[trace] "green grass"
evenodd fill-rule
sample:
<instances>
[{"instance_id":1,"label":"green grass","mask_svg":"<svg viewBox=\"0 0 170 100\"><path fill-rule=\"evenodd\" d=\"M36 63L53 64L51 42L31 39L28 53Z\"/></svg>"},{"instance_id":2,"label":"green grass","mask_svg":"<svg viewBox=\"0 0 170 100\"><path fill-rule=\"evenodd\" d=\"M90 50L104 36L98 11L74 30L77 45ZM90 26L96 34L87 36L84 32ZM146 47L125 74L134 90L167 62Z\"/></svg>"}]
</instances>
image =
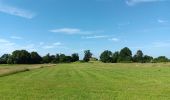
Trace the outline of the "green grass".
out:
<instances>
[{"instance_id":1,"label":"green grass","mask_svg":"<svg viewBox=\"0 0 170 100\"><path fill-rule=\"evenodd\" d=\"M59 64L55 66L38 69L35 69L30 71L24 72L2 77L0 77L0 100L170 100L170 63L164 64L114 64L92 63L74 63L72 64Z\"/></svg>"}]
</instances>

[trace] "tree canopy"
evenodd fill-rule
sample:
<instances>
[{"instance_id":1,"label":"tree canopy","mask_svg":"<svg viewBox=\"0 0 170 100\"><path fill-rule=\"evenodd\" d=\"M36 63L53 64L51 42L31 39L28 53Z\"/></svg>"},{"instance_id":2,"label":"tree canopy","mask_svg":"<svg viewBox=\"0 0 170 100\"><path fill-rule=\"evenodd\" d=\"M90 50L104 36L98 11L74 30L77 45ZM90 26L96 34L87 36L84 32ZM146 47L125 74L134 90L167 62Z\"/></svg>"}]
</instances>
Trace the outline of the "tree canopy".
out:
<instances>
[{"instance_id":1,"label":"tree canopy","mask_svg":"<svg viewBox=\"0 0 170 100\"><path fill-rule=\"evenodd\" d=\"M105 63L111 63L112 61L112 52L108 50L105 50L105 51L101 53L100 58L101 61Z\"/></svg>"},{"instance_id":2,"label":"tree canopy","mask_svg":"<svg viewBox=\"0 0 170 100\"><path fill-rule=\"evenodd\" d=\"M5 54L0 57L0 64L32 64L49 63L69 63L79 61L79 55L78 53L74 53L70 55L61 54L51 55L49 53L44 56L40 56L37 52L29 52L25 50L16 50L11 53L13 54ZM127 63L131 62L142 63L149 63L154 62L152 63L169 62L170 60L165 56L160 56L156 58L151 57L153 56L144 55L142 51L143 50L138 50L134 56L132 58L132 52L127 46L119 51L114 52L107 50L103 51L100 55L100 61L106 63ZM98 60L98 58L92 57L92 52L91 54L90 50L85 50L84 53L83 62L96 61Z\"/></svg>"},{"instance_id":3,"label":"tree canopy","mask_svg":"<svg viewBox=\"0 0 170 100\"><path fill-rule=\"evenodd\" d=\"M90 61L90 58L92 58L92 52L91 54L90 50L85 50L84 52L84 56L83 60L86 62Z\"/></svg>"},{"instance_id":4,"label":"tree canopy","mask_svg":"<svg viewBox=\"0 0 170 100\"><path fill-rule=\"evenodd\" d=\"M131 50L127 47L126 47L122 49L121 50L119 54L118 62L132 62L132 54Z\"/></svg>"}]
</instances>

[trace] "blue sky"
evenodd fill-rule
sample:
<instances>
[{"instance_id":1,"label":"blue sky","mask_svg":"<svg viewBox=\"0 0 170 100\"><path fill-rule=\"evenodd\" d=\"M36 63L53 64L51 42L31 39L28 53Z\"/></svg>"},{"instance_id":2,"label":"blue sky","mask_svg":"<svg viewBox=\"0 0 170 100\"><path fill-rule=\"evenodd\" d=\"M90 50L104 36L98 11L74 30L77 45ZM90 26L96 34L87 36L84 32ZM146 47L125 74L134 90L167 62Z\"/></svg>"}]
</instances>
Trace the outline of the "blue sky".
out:
<instances>
[{"instance_id":1,"label":"blue sky","mask_svg":"<svg viewBox=\"0 0 170 100\"><path fill-rule=\"evenodd\" d=\"M80 54L82 57L84 49L85 50L89 48L96 58L101 52L105 50L117 51L124 47L128 47L135 53L139 49L143 50L144 54L147 54L156 57L160 55L164 55L170 57L170 0L24 0L0 0L0 54L6 53L10 53L14 50L19 49L25 49L29 51L36 51L43 55L49 53L53 54L60 53L70 54L75 52Z\"/></svg>"}]
</instances>

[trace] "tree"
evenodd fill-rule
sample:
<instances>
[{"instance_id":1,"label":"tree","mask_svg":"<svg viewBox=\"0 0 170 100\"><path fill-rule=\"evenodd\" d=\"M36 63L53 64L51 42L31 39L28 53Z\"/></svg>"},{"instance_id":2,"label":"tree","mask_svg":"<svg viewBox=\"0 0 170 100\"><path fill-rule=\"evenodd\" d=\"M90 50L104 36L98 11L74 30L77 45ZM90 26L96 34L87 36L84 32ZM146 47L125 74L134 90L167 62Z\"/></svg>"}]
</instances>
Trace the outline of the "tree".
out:
<instances>
[{"instance_id":1,"label":"tree","mask_svg":"<svg viewBox=\"0 0 170 100\"><path fill-rule=\"evenodd\" d=\"M60 56L61 55L57 54L53 57L52 55L52 60L53 58L52 63L59 63L60 61Z\"/></svg>"},{"instance_id":2,"label":"tree","mask_svg":"<svg viewBox=\"0 0 170 100\"><path fill-rule=\"evenodd\" d=\"M0 64L7 64L7 62L10 56L10 54L5 54L1 56L0 60Z\"/></svg>"},{"instance_id":3,"label":"tree","mask_svg":"<svg viewBox=\"0 0 170 100\"><path fill-rule=\"evenodd\" d=\"M148 63L152 62L153 58L153 57L146 55L144 55L143 60L144 63Z\"/></svg>"},{"instance_id":4,"label":"tree","mask_svg":"<svg viewBox=\"0 0 170 100\"><path fill-rule=\"evenodd\" d=\"M136 62L143 63L143 52L140 50L139 49L135 55L134 54L133 61Z\"/></svg>"},{"instance_id":5,"label":"tree","mask_svg":"<svg viewBox=\"0 0 170 100\"><path fill-rule=\"evenodd\" d=\"M60 55L59 59L60 63L64 63L65 61L65 56L66 58L65 54L60 54Z\"/></svg>"},{"instance_id":6,"label":"tree","mask_svg":"<svg viewBox=\"0 0 170 100\"><path fill-rule=\"evenodd\" d=\"M112 57L112 61L113 63L117 63L118 61L119 56L119 52L118 51L114 53L113 53Z\"/></svg>"},{"instance_id":7,"label":"tree","mask_svg":"<svg viewBox=\"0 0 170 100\"><path fill-rule=\"evenodd\" d=\"M68 63L72 62L72 57L70 56L66 56L65 54L61 54L60 53L59 58L60 63Z\"/></svg>"},{"instance_id":8,"label":"tree","mask_svg":"<svg viewBox=\"0 0 170 100\"><path fill-rule=\"evenodd\" d=\"M118 62L132 62L132 54L131 50L127 47L126 47L122 49L121 50L119 54Z\"/></svg>"},{"instance_id":9,"label":"tree","mask_svg":"<svg viewBox=\"0 0 170 100\"><path fill-rule=\"evenodd\" d=\"M42 57L36 52L32 52L30 53L31 55L31 63L34 64L40 64L42 61Z\"/></svg>"},{"instance_id":10,"label":"tree","mask_svg":"<svg viewBox=\"0 0 170 100\"><path fill-rule=\"evenodd\" d=\"M83 61L88 62L89 62L89 61L92 56L92 52L91 54L90 50L85 50L84 52L84 56Z\"/></svg>"},{"instance_id":11,"label":"tree","mask_svg":"<svg viewBox=\"0 0 170 100\"><path fill-rule=\"evenodd\" d=\"M31 60L31 56L29 52L25 50L17 50L12 53L13 63L16 64L29 64Z\"/></svg>"},{"instance_id":12,"label":"tree","mask_svg":"<svg viewBox=\"0 0 170 100\"><path fill-rule=\"evenodd\" d=\"M73 53L75 54L72 54L71 58L72 56L72 62L80 61L79 60L79 55L77 53Z\"/></svg>"},{"instance_id":13,"label":"tree","mask_svg":"<svg viewBox=\"0 0 170 100\"><path fill-rule=\"evenodd\" d=\"M42 58L43 59L43 63L51 63L51 61L52 61L49 53Z\"/></svg>"},{"instance_id":14,"label":"tree","mask_svg":"<svg viewBox=\"0 0 170 100\"><path fill-rule=\"evenodd\" d=\"M65 56L64 61L66 63L68 63L72 62L72 57L70 56Z\"/></svg>"},{"instance_id":15,"label":"tree","mask_svg":"<svg viewBox=\"0 0 170 100\"><path fill-rule=\"evenodd\" d=\"M169 62L169 59L167 57L163 56L159 56L159 57L154 59L153 62L157 63L164 62Z\"/></svg>"},{"instance_id":16,"label":"tree","mask_svg":"<svg viewBox=\"0 0 170 100\"><path fill-rule=\"evenodd\" d=\"M7 61L7 64L14 64L14 60L13 56L10 56Z\"/></svg>"},{"instance_id":17,"label":"tree","mask_svg":"<svg viewBox=\"0 0 170 100\"><path fill-rule=\"evenodd\" d=\"M112 52L108 50L105 50L105 51L101 53L100 58L101 61L105 63L111 63L112 61Z\"/></svg>"}]
</instances>

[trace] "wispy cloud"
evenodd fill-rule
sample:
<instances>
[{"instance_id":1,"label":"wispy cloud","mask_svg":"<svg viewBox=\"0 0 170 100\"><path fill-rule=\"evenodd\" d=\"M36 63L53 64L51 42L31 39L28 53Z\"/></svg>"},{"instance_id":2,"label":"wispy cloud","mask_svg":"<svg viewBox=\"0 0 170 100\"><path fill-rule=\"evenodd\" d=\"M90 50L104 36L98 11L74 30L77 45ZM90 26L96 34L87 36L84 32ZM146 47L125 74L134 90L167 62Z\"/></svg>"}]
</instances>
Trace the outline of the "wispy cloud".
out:
<instances>
[{"instance_id":1,"label":"wispy cloud","mask_svg":"<svg viewBox=\"0 0 170 100\"><path fill-rule=\"evenodd\" d=\"M134 6L134 5L142 3L148 3L157 2L168 1L166 0L126 0L126 4L130 6Z\"/></svg>"},{"instance_id":2,"label":"wispy cloud","mask_svg":"<svg viewBox=\"0 0 170 100\"><path fill-rule=\"evenodd\" d=\"M58 47L62 45L62 43L58 42L54 43L50 44L52 45L45 45L41 47L44 49L52 49Z\"/></svg>"},{"instance_id":3,"label":"wispy cloud","mask_svg":"<svg viewBox=\"0 0 170 100\"><path fill-rule=\"evenodd\" d=\"M81 38L86 39L99 39L104 38L108 38L110 36L104 35L96 35L94 36L86 36Z\"/></svg>"},{"instance_id":4,"label":"wispy cloud","mask_svg":"<svg viewBox=\"0 0 170 100\"><path fill-rule=\"evenodd\" d=\"M12 36L9 38L19 40L24 39L22 37L16 36Z\"/></svg>"},{"instance_id":5,"label":"wispy cloud","mask_svg":"<svg viewBox=\"0 0 170 100\"><path fill-rule=\"evenodd\" d=\"M50 30L48 31L55 33L60 33L72 35L78 34L83 35L93 34L97 32L93 31L84 31L80 29L74 28L59 28L61 29L56 29Z\"/></svg>"},{"instance_id":6,"label":"wispy cloud","mask_svg":"<svg viewBox=\"0 0 170 100\"><path fill-rule=\"evenodd\" d=\"M156 21L159 23L167 23L169 21L165 20L159 19Z\"/></svg>"},{"instance_id":7,"label":"wispy cloud","mask_svg":"<svg viewBox=\"0 0 170 100\"><path fill-rule=\"evenodd\" d=\"M154 42L152 43L153 47L161 48L162 47L170 47L170 41L165 41L167 42L163 41L160 41L162 42Z\"/></svg>"},{"instance_id":8,"label":"wispy cloud","mask_svg":"<svg viewBox=\"0 0 170 100\"><path fill-rule=\"evenodd\" d=\"M117 42L121 40L117 38L112 38L108 40L112 41Z\"/></svg>"},{"instance_id":9,"label":"wispy cloud","mask_svg":"<svg viewBox=\"0 0 170 100\"><path fill-rule=\"evenodd\" d=\"M16 44L5 39L0 39L0 44L6 46L10 46Z\"/></svg>"},{"instance_id":10,"label":"wispy cloud","mask_svg":"<svg viewBox=\"0 0 170 100\"><path fill-rule=\"evenodd\" d=\"M0 45L1 43L0 48L0 54L9 53L13 52L15 50L19 50L24 49L30 51L36 51L36 49L37 45L33 44L30 43L30 44L21 45L6 39L2 38L0 38Z\"/></svg>"},{"instance_id":11,"label":"wispy cloud","mask_svg":"<svg viewBox=\"0 0 170 100\"><path fill-rule=\"evenodd\" d=\"M140 45L136 46L131 47L131 48L136 49L149 49L153 48L151 49L160 48L169 48L170 46L170 41L168 40L164 41L156 41L149 43L146 45L138 46Z\"/></svg>"},{"instance_id":12,"label":"wispy cloud","mask_svg":"<svg viewBox=\"0 0 170 100\"><path fill-rule=\"evenodd\" d=\"M21 17L29 19L32 19L35 15L35 14L27 10L26 10L12 6L7 5L1 2L0 3L0 12L12 15Z\"/></svg>"}]
</instances>

